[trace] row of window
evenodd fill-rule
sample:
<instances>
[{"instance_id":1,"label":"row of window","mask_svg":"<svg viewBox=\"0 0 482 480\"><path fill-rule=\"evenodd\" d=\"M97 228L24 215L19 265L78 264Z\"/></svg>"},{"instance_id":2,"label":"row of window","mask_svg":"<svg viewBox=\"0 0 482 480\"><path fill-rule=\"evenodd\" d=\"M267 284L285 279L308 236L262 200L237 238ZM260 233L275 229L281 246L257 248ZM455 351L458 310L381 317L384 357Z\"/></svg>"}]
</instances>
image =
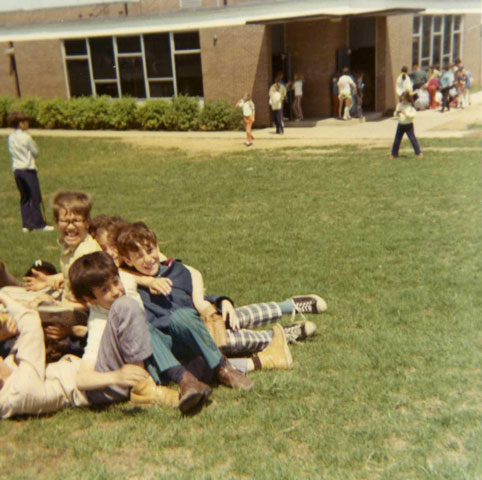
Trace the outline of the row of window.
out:
<instances>
[{"instance_id":1,"label":"row of window","mask_svg":"<svg viewBox=\"0 0 482 480\"><path fill-rule=\"evenodd\" d=\"M461 56L462 25L463 19L461 15L433 16L425 15L427 16L415 16L413 20L413 43L412 56L413 64L418 64L424 68L434 65L440 66L454 62L456 58Z\"/></svg>"},{"instance_id":2,"label":"row of window","mask_svg":"<svg viewBox=\"0 0 482 480\"><path fill-rule=\"evenodd\" d=\"M70 95L71 97L97 95L108 95L112 97L130 96L140 98L170 97L181 94L203 97L203 89L199 32L181 32L138 35L119 37L104 37L85 39L67 40L63 42L64 56Z\"/></svg>"}]
</instances>

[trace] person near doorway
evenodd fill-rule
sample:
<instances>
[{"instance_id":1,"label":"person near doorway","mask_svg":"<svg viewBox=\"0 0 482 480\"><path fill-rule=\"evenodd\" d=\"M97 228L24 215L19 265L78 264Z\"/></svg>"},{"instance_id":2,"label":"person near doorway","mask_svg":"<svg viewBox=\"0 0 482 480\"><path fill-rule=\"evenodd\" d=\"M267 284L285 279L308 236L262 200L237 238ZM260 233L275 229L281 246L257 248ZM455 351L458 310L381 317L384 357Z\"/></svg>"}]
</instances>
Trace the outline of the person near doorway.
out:
<instances>
[{"instance_id":1,"label":"person near doorway","mask_svg":"<svg viewBox=\"0 0 482 480\"><path fill-rule=\"evenodd\" d=\"M357 94L357 90L356 85L352 78L348 67L344 67L342 73L342 74L337 83L339 93L338 96L339 100L339 104L338 117L344 120L351 120L350 111L353 104L352 91L355 96ZM343 118L342 115L342 109L343 111Z\"/></svg>"},{"instance_id":2,"label":"person near doorway","mask_svg":"<svg viewBox=\"0 0 482 480\"><path fill-rule=\"evenodd\" d=\"M276 134L284 134L283 117L283 112L282 108L283 104L282 101L281 88L279 83L276 83L273 89L270 89L269 103L272 109L276 130Z\"/></svg>"},{"instance_id":3,"label":"person near doorway","mask_svg":"<svg viewBox=\"0 0 482 480\"><path fill-rule=\"evenodd\" d=\"M294 100L292 106L292 110L296 121L300 121L304 119L301 104L303 93L303 75L295 73L293 83L292 81L291 87L294 93Z\"/></svg>"}]
</instances>

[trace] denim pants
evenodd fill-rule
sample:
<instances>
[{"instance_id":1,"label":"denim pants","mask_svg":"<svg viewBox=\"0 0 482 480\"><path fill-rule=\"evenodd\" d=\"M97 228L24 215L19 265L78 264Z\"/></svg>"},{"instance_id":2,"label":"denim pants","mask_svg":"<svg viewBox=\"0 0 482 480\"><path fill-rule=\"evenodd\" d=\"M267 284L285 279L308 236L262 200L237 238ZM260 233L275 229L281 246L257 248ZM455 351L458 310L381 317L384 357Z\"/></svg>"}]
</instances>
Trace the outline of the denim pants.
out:
<instances>
[{"instance_id":1,"label":"denim pants","mask_svg":"<svg viewBox=\"0 0 482 480\"><path fill-rule=\"evenodd\" d=\"M416 155L420 155L421 151L419 144L415 136L413 123L404 124L398 123L397 129L392 149L392 156L397 157L399 152L399 148L404 134L406 133L412 145Z\"/></svg>"},{"instance_id":2,"label":"denim pants","mask_svg":"<svg viewBox=\"0 0 482 480\"><path fill-rule=\"evenodd\" d=\"M276 129L276 133L284 133L283 120L283 111L284 110L281 109L277 110L273 110L274 121L275 123Z\"/></svg>"},{"instance_id":3,"label":"denim pants","mask_svg":"<svg viewBox=\"0 0 482 480\"><path fill-rule=\"evenodd\" d=\"M20 169L14 170L14 176L17 187L20 193L20 205L22 221L22 226L31 230L44 228L46 224L40 208L41 200L41 194L40 187L36 170Z\"/></svg>"}]
</instances>

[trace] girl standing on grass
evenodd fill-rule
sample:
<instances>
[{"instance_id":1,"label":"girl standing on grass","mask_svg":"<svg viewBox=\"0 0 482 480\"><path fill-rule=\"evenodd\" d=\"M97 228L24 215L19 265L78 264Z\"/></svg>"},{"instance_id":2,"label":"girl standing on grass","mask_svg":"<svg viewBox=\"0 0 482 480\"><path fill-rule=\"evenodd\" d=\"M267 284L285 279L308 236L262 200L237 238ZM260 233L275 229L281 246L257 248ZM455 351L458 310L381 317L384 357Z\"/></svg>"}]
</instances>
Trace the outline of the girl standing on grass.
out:
<instances>
[{"instance_id":1,"label":"girl standing on grass","mask_svg":"<svg viewBox=\"0 0 482 480\"><path fill-rule=\"evenodd\" d=\"M251 93L246 92L241 100L240 99L236 106L239 108L242 108L243 118L245 127L246 135L247 140L245 144L248 147L252 146L254 138L251 132L252 130L252 126L255 120L255 106L251 98Z\"/></svg>"},{"instance_id":2,"label":"girl standing on grass","mask_svg":"<svg viewBox=\"0 0 482 480\"><path fill-rule=\"evenodd\" d=\"M390 158L392 159L398 157L400 144L405 133L406 133L414 149L417 158L423 159L423 156L417 139L415 136L413 122L416 112L416 111L412 103L412 99L409 92L406 91L401 94L400 102L397 106L394 115L399 120Z\"/></svg>"}]
</instances>

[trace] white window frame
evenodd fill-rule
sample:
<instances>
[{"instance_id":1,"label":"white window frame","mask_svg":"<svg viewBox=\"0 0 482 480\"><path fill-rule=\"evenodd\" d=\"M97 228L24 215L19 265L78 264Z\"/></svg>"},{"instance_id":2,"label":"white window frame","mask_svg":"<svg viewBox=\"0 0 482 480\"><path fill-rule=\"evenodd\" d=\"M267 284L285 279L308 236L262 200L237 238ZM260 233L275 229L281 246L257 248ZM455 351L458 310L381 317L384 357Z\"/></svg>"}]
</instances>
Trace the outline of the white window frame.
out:
<instances>
[{"instance_id":1,"label":"white window frame","mask_svg":"<svg viewBox=\"0 0 482 480\"><path fill-rule=\"evenodd\" d=\"M118 53L117 38L116 36L105 37L111 39L113 43L114 61L116 78L108 79L94 79L92 60L89 38L78 39L86 42L87 53L80 55L67 55L65 47L65 41L61 41L61 48L63 60L65 80L68 98L71 98L67 64L68 60L87 60L92 93L93 96L97 96L97 90L96 85L113 83L117 83L118 94L118 98L122 98L122 94L118 58L141 57L142 60L146 98L137 98L142 101L142 100L154 98L165 98L169 99L173 97L151 97L150 86L150 82L171 82L173 86L174 97L178 95L177 78L175 60L176 55L195 54L201 55L201 49L175 50L174 32L159 32L160 33L169 33L170 52L172 73L171 77L148 77L145 51L144 34L137 34L140 36L141 52ZM186 30L179 33L199 32L196 30Z\"/></svg>"},{"instance_id":2,"label":"white window frame","mask_svg":"<svg viewBox=\"0 0 482 480\"><path fill-rule=\"evenodd\" d=\"M413 26L412 29L412 49L413 47L413 40L418 39L417 63L421 66L428 61L428 65L432 65L434 63L433 54L433 46L434 36L439 37L440 47L440 67L447 61L450 62L454 61L457 56L460 56L463 51L463 35L464 15L422 15L424 14L416 16L420 19L419 24L418 32L413 32ZM422 56L423 50L423 18L430 18L430 35L429 56ZM445 35L445 19L447 16L451 19L450 23L451 27L450 46L448 54L444 54L443 46ZM435 17L441 17L441 26L440 31L434 33L434 29ZM454 39L456 34L458 34L460 38L459 47L459 52L454 52ZM455 29L456 21L456 17L460 17L459 29ZM414 56L412 51L412 53L412 59Z\"/></svg>"}]
</instances>

